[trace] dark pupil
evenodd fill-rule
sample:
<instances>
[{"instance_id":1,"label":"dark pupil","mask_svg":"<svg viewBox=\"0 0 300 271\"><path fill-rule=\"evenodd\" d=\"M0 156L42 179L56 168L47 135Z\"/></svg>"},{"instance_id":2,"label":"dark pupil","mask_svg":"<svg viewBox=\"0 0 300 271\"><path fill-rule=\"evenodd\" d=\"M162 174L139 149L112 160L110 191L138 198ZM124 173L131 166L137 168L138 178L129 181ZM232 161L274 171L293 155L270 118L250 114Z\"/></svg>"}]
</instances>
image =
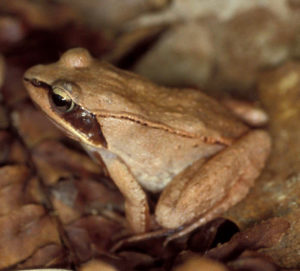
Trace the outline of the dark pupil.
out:
<instances>
[{"instance_id":1,"label":"dark pupil","mask_svg":"<svg viewBox=\"0 0 300 271\"><path fill-rule=\"evenodd\" d=\"M72 100L71 99L67 99L64 97L60 95L53 93L52 94L52 99L54 104L58 107L63 110L67 110L71 107L72 103Z\"/></svg>"}]
</instances>

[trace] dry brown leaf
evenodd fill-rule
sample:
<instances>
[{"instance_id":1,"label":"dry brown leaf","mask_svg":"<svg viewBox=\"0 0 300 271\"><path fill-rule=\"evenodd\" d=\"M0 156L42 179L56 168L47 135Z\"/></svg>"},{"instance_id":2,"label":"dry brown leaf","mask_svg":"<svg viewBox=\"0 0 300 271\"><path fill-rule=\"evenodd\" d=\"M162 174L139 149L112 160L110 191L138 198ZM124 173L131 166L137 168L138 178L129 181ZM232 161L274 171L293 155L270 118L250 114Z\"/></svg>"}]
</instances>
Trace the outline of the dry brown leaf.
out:
<instances>
[{"instance_id":1,"label":"dry brown leaf","mask_svg":"<svg viewBox=\"0 0 300 271\"><path fill-rule=\"evenodd\" d=\"M102 170L100 166L95 163L85 154L66 147L62 144L56 141L48 140L43 142L37 146L32 150L32 156L40 175L42 178L44 183L48 185L52 185L56 183L59 179L66 178L66 179L71 178L77 175L82 177L97 178L101 177Z\"/></svg>"},{"instance_id":2,"label":"dry brown leaf","mask_svg":"<svg viewBox=\"0 0 300 271\"><path fill-rule=\"evenodd\" d=\"M287 221L281 218L274 218L263 222L255 226L233 236L233 237L230 241L208 251L206 255L214 259L225 261L233 259L239 255L246 250L257 250L261 248L271 247L276 245L281 239L287 231L291 225Z\"/></svg>"},{"instance_id":3,"label":"dry brown leaf","mask_svg":"<svg viewBox=\"0 0 300 271\"><path fill-rule=\"evenodd\" d=\"M83 265L79 268L79 271L94 271L98 270L105 271L115 271L119 270L117 269L113 266L103 261L97 259L93 259L95 260L92 260Z\"/></svg>"},{"instance_id":4,"label":"dry brown leaf","mask_svg":"<svg viewBox=\"0 0 300 271\"><path fill-rule=\"evenodd\" d=\"M200 270L207 271L224 271L228 270L225 266L220 263L217 262L210 259L205 258L201 257L193 257L189 259L181 265L171 270L178 271L189 271Z\"/></svg>"},{"instance_id":5,"label":"dry brown leaf","mask_svg":"<svg viewBox=\"0 0 300 271\"><path fill-rule=\"evenodd\" d=\"M65 230L69 240L71 246L78 259L82 262L86 261L96 256L107 253L110 248L114 242L114 238L117 238L122 230L122 226L120 224L99 216L86 216L71 224L65 227Z\"/></svg>"},{"instance_id":6,"label":"dry brown leaf","mask_svg":"<svg viewBox=\"0 0 300 271\"><path fill-rule=\"evenodd\" d=\"M50 244L54 244L61 245L60 240L56 225L53 219L49 216L47 214L42 206L34 205L26 205L8 214L0 217L0 268L6 268L22 261L29 257L40 248Z\"/></svg>"},{"instance_id":7,"label":"dry brown leaf","mask_svg":"<svg viewBox=\"0 0 300 271\"><path fill-rule=\"evenodd\" d=\"M101 182L100 177L99 180L85 179L70 179L61 181L51 188L51 194L50 199L59 217L63 224L68 224L87 214L103 214L107 216L110 212L112 218L114 212L123 212L123 198L118 190L110 188ZM123 223L124 225L125 218L123 217ZM116 214L116 216L121 217L121 216Z\"/></svg>"},{"instance_id":8,"label":"dry brown leaf","mask_svg":"<svg viewBox=\"0 0 300 271\"><path fill-rule=\"evenodd\" d=\"M25 102L23 103L19 103L15 108L11 115L14 127L15 127L25 143L30 149L42 141L46 139L54 139L59 140L65 137L60 130L55 127L44 114L43 114L38 110L33 107L31 103Z\"/></svg>"}]
</instances>

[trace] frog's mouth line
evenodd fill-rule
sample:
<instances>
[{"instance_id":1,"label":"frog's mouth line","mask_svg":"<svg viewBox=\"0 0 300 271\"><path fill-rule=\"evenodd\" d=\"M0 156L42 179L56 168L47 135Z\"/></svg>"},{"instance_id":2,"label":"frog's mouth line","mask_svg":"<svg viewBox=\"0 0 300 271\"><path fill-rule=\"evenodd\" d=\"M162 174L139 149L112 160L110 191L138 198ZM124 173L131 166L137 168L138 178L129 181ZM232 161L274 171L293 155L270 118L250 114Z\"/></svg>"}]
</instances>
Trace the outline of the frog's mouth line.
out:
<instances>
[{"instance_id":1,"label":"frog's mouth line","mask_svg":"<svg viewBox=\"0 0 300 271\"><path fill-rule=\"evenodd\" d=\"M54 113L58 115L67 123L71 126L73 132L69 132L70 128L66 128L60 123L51 118L39 104L35 103L42 111L44 111L49 118L70 137L74 139L73 133L77 135L81 141L84 137L84 143L88 144L101 146L107 149L107 142L103 134L100 126L97 120L95 115L86 110L76 103L73 110L68 112L63 112L57 109L51 99L53 91L51 85L36 79L35 78L31 79L25 77L23 81L29 82L33 87L43 89L48 92L48 101L51 109Z\"/></svg>"}]
</instances>

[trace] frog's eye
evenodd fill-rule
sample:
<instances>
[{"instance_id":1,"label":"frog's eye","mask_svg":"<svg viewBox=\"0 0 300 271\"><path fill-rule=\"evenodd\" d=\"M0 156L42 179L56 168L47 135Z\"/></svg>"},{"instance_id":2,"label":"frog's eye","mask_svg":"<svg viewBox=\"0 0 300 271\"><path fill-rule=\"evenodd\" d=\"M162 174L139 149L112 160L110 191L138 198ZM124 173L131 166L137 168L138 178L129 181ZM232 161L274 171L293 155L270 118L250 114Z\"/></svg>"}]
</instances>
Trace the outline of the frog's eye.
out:
<instances>
[{"instance_id":1,"label":"frog's eye","mask_svg":"<svg viewBox=\"0 0 300 271\"><path fill-rule=\"evenodd\" d=\"M61 88L55 87L51 90L50 97L51 98L54 106L60 111L64 113L72 111L74 108L75 104L68 94L63 90Z\"/></svg>"}]
</instances>

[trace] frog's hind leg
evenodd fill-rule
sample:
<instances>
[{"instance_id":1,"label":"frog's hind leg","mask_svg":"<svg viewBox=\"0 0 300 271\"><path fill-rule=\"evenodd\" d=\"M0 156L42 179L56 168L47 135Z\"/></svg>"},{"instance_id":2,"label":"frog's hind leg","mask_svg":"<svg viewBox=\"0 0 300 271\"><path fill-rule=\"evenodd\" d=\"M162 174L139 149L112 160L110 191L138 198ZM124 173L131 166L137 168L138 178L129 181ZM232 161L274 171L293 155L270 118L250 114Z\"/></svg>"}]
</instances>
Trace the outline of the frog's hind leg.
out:
<instances>
[{"instance_id":1,"label":"frog's hind leg","mask_svg":"<svg viewBox=\"0 0 300 271\"><path fill-rule=\"evenodd\" d=\"M183 235L218 216L245 197L251 187L263 168L270 150L270 138L268 134L260 129L247 134L231 145L213 157L201 167L201 161L197 161L174 178L170 184L166 187L161 196L157 205L156 212L157 222L165 228L177 228L192 222L194 223L186 228L179 236Z\"/></svg>"}]
</instances>

